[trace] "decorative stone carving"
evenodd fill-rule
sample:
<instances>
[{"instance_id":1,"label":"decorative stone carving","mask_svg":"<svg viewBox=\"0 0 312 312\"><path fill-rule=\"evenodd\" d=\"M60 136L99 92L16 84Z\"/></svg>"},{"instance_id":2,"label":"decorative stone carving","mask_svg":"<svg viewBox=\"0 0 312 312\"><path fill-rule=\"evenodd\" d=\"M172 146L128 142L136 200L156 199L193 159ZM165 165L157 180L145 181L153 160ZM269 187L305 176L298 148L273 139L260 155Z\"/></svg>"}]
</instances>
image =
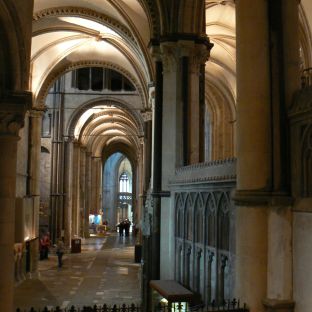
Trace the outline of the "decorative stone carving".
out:
<instances>
[{"instance_id":1,"label":"decorative stone carving","mask_svg":"<svg viewBox=\"0 0 312 312\"><path fill-rule=\"evenodd\" d=\"M152 220L154 205L154 199L152 195L151 194L150 189L147 193L144 207L142 225L142 235L145 236L149 236L151 235L152 227Z\"/></svg>"},{"instance_id":2,"label":"decorative stone carving","mask_svg":"<svg viewBox=\"0 0 312 312\"><path fill-rule=\"evenodd\" d=\"M177 44L172 42L166 42L161 44L160 49L160 53L161 59L163 63L163 71L166 72L175 72L178 70L179 60L179 52L177 48Z\"/></svg>"},{"instance_id":3,"label":"decorative stone carving","mask_svg":"<svg viewBox=\"0 0 312 312\"><path fill-rule=\"evenodd\" d=\"M141 112L141 115L144 121L144 122L151 121L152 119L152 111L143 111L145 112Z\"/></svg>"},{"instance_id":4,"label":"decorative stone carving","mask_svg":"<svg viewBox=\"0 0 312 312\"><path fill-rule=\"evenodd\" d=\"M190 72L195 73L199 73L200 65L204 64L208 59L210 55L210 50L213 45L208 42L208 44L198 44L193 41L189 40L181 40L176 42L165 42L161 43L160 48L160 54L163 64L164 72L170 72L178 70L179 62L182 57L188 57L190 66Z\"/></svg>"},{"instance_id":5,"label":"decorative stone carving","mask_svg":"<svg viewBox=\"0 0 312 312\"><path fill-rule=\"evenodd\" d=\"M3 135L18 135L19 130L23 127L25 115L27 110L31 107L32 98L31 97L31 93L27 92L22 92L20 93L13 93L8 95L4 98L0 99L0 133Z\"/></svg>"}]
</instances>

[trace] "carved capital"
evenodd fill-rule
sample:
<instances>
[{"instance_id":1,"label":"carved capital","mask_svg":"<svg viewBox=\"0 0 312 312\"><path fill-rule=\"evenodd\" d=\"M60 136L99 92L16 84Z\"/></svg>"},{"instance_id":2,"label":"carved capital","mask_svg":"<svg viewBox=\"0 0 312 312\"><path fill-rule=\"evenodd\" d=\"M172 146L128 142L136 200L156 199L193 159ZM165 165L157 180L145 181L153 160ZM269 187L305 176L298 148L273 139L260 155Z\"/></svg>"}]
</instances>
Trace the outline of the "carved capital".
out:
<instances>
[{"instance_id":1,"label":"carved capital","mask_svg":"<svg viewBox=\"0 0 312 312\"><path fill-rule=\"evenodd\" d=\"M210 48L203 44L197 44L192 42L184 41L180 41L179 44L181 51L181 56L185 56L189 58L190 70L190 72L195 73L199 73L200 67L200 66L204 64L208 61L210 54Z\"/></svg>"},{"instance_id":2,"label":"carved capital","mask_svg":"<svg viewBox=\"0 0 312 312\"><path fill-rule=\"evenodd\" d=\"M26 112L31 106L32 98L31 93L27 92L16 92L8 94L0 99L0 131L1 135L11 135L18 136L18 131L22 128L24 124L24 120Z\"/></svg>"},{"instance_id":3,"label":"carved capital","mask_svg":"<svg viewBox=\"0 0 312 312\"><path fill-rule=\"evenodd\" d=\"M178 67L179 59L179 51L175 42L166 42L161 44L160 49L161 53L161 57L163 64L163 71L166 72L173 72L177 71Z\"/></svg>"},{"instance_id":4,"label":"carved capital","mask_svg":"<svg viewBox=\"0 0 312 312\"><path fill-rule=\"evenodd\" d=\"M39 108L32 108L29 112L29 116L33 118L42 118L42 117L44 114L46 110L46 108L41 107Z\"/></svg>"},{"instance_id":5,"label":"carved capital","mask_svg":"<svg viewBox=\"0 0 312 312\"><path fill-rule=\"evenodd\" d=\"M211 46L206 44L197 43L193 41L183 40L175 42L165 42L161 43L160 49L161 53L161 57L163 64L164 72L170 72L178 70L178 65L182 57L188 57L190 66L190 72L199 73L200 67L203 64L209 59Z\"/></svg>"},{"instance_id":6,"label":"carved capital","mask_svg":"<svg viewBox=\"0 0 312 312\"><path fill-rule=\"evenodd\" d=\"M145 112L141 112L141 115L144 121L144 122L151 121L152 119L152 111L143 111Z\"/></svg>"},{"instance_id":7,"label":"carved capital","mask_svg":"<svg viewBox=\"0 0 312 312\"><path fill-rule=\"evenodd\" d=\"M77 143L75 141L75 137L73 136L65 136L64 139L66 143Z\"/></svg>"}]
</instances>

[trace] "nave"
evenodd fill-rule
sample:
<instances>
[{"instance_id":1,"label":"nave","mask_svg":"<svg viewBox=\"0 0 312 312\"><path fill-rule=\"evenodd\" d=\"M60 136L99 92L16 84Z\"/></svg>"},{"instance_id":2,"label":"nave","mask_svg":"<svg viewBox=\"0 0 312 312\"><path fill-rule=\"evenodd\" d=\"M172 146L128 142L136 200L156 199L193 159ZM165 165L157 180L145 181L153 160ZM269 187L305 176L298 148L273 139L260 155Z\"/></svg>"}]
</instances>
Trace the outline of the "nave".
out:
<instances>
[{"instance_id":1,"label":"nave","mask_svg":"<svg viewBox=\"0 0 312 312\"><path fill-rule=\"evenodd\" d=\"M38 274L28 278L15 287L14 310L18 308L29 311L32 306L36 309L47 307L50 309L57 306L64 308L74 306L82 308L84 306L123 303L129 304L134 303L140 303L140 264L134 263L134 241L132 237L120 237L115 233L111 233L107 236L103 237L92 237L82 240L82 253L65 253L63 260L63 267L58 270L57 263L57 257L52 249L48 260L44 260L39 262Z\"/></svg>"}]
</instances>

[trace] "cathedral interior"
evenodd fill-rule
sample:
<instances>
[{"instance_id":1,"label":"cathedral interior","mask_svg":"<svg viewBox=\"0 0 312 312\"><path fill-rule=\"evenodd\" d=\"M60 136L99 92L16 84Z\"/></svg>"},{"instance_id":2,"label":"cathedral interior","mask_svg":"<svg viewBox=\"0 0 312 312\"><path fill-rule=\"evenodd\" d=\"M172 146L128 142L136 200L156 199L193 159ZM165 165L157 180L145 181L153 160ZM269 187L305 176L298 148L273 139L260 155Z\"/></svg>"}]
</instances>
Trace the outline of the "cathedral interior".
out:
<instances>
[{"instance_id":1,"label":"cathedral interior","mask_svg":"<svg viewBox=\"0 0 312 312\"><path fill-rule=\"evenodd\" d=\"M0 238L0 311L13 311L15 285L30 272L37 272L39 260L39 238L48 231L54 244L60 236L69 250L74 238L89 238L92 223L113 229L120 220L127 219L135 225L137 246L142 248L142 296L144 311L150 311L150 280L174 280L198 296L204 305L233 298L246 302L251 312L310 312L312 276L312 179L312 2L306 0L0 0Z\"/></svg>"}]
</instances>

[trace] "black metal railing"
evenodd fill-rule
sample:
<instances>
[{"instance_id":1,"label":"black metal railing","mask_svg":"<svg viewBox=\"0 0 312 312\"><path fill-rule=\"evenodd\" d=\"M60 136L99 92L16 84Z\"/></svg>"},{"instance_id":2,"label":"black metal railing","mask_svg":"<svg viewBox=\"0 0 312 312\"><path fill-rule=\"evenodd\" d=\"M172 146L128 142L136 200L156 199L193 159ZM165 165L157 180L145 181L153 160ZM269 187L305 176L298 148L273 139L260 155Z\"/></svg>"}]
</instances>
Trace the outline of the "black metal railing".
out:
<instances>
[{"instance_id":1,"label":"black metal railing","mask_svg":"<svg viewBox=\"0 0 312 312\"><path fill-rule=\"evenodd\" d=\"M28 309L21 309L17 308L15 312L140 312L142 311L141 306L142 305L137 305L133 304L129 305L124 304L122 305L109 305L105 304L101 306L95 306L97 305L91 306L77 307L73 306L65 308L63 308L57 307L49 309L46 306L42 309L36 309L32 308Z\"/></svg>"},{"instance_id":2,"label":"black metal railing","mask_svg":"<svg viewBox=\"0 0 312 312\"><path fill-rule=\"evenodd\" d=\"M218 306L214 301L207 307L203 305L199 305L187 307L181 303L170 304L170 305L161 303L153 309L156 312L216 312L250 312L245 304L241 305L239 300L234 299L232 300L224 301L222 305L218 304ZM124 304L122 305L107 305L105 304L101 306L91 306L77 307L73 306L66 308L62 309L59 307L49 309L46 307L42 309L37 309L33 308L27 309L16 309L16 312L143 312L141 305L137 305L133 304L129 305Z\"/></svg>"}]
</instances>

